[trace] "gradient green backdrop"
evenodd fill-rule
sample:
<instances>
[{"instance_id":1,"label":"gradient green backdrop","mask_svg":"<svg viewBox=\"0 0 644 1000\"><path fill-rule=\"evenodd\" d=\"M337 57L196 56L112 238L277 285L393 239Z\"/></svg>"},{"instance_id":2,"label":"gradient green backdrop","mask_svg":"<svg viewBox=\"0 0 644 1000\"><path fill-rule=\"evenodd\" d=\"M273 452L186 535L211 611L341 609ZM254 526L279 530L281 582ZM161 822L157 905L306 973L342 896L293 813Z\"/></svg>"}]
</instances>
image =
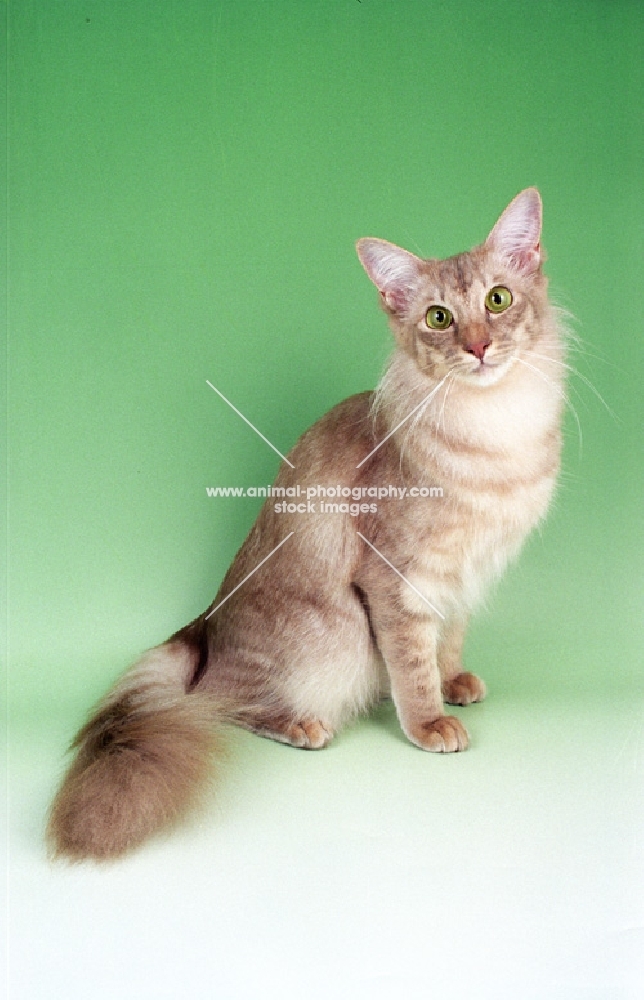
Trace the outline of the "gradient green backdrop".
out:
<instances>
[{"instance_id":1,"label":"gradient green backdrop","mask_svg":"<svg viewBox=\"0 0 644 1000\"><path fill-rule=\"evenodd\" d=\"M38 745L37 732L53 733L46 745L47 775L36 800L13 810L36 858L42 819L68 736L117 674L145 648L160 641L206 607L254 518L259 501L207 499L206 486L263 485L275 476L280 459L205 385L209 379L284 453L312 422L343 397L375 385L390 347L386 324L353 249L357 237L379 235L430 257L453 254L482 240L505 205L523 186L538 185L545 205L544 241L554 299L573 313L584 348L570 360L606 399L613 417L578 377L569 386L583 433L582 449L574 416L566 415L565 469L554 510L477 620L468 642L468 664L484 676L497 703L521 706L536 749L542 712L568 713L568 732L575 734L583 706L597 712L598 731L588 727L588 744L621 745L620 712L642 696L642 204L643 200L642 5L624 0L445 2L437 0L64 0L24 0L8 5L8 154L9 681L11 746ZM501 739L492 714L470 716L479 753ZM275 756L274 782L293 759L258 741L252 760ZM386 756L392 742L381 732L372 744ZM414 771L433 764L410 751ZM398 782L408 782L401 743ZM349 756L346 773L369 764ZM493 785L494 760L484 766Z\"/></svg>"}]
</instances>

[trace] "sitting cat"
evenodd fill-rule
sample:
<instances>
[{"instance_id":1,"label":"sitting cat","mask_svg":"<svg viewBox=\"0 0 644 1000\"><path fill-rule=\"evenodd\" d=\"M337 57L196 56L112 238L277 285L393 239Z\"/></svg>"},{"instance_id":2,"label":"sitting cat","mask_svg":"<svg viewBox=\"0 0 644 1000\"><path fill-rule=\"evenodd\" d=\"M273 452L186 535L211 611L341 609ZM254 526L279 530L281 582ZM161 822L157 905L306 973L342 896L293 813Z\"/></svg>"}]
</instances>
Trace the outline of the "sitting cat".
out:
<instances>
[{"instance_id":1,"label":"sitting cat","mask_svg":"<svg viewBox=\"0 0 644 1000\"><path fill-rule=\"evenodd\" d=\"M444 703L464 705L484 698L484 682L462 668L461 652L467 620L489 581L498 576L548 507L560 463L563 346L542 270L540 195L531 187L512 200L483 244L447 260L423 260L381 239L360 239L358 257L378 290L397 345L379 388L340 402L301 437L280 469L276 487L323 485L346 487L417 487L417 496L388 496L349 513L323 511L317 502L291 514L268 498L209 610L139 660L117 684L75 739L76 756L52 807L48 833L54 852L74 858L117 856L184 812L206 780L217 724L232 723L297 747L322 748L348 720L390 695L406 736L421 749L442 752L465 750L469 738L460 720L444 713Z\"/></svg>"}]
</instances>

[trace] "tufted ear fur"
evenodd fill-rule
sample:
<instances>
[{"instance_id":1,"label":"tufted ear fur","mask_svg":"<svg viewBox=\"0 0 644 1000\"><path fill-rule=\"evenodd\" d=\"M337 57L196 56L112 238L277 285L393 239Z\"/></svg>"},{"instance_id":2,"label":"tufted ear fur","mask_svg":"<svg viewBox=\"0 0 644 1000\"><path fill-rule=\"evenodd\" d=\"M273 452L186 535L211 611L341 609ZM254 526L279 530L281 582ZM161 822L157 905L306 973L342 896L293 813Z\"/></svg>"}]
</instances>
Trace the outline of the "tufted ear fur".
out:
<instances>
[{"instance_id":1,"label":"tufted ear fur","mask_svg":"<svg viewBox=\"0 0 644 1000\"><path fill-rule=\"evenodd\" d=\"M535 187L526 189L517 195L503 212L488 237L485 245L502 255L513 268L526 274L534 273L539 267L543 258L540 243L542 220L542 205L540 195Z\"/></svg>"},{"instance_id":2,"label":"tufted ear fur","mask_svg":"<svg viewBox=\"0 0 644 1000\"><path fill-rule=\"evenodd\" d=\"M399 247L384 240L373 238L365 238L358 241L356 247L359 258L368 275L380 292L384 304L388 311L397 314L405 314L417 288L423 263L421 259Z\"/></svg>"}]
</instances>

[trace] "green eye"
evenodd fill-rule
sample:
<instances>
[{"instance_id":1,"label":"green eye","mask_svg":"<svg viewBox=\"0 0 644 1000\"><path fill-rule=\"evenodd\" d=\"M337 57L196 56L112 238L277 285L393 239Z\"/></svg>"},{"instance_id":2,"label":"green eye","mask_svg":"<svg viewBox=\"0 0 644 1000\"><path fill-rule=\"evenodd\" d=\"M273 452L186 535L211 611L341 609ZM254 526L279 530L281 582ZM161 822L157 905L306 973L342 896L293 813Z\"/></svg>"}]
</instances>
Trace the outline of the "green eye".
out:
<instances>
[{"instance_id":1,"label":"green eye","mask_svg":"<svg viewBox=\"0 0 644 1000\"><path fill-rule=\"evenodd\" d=\"M435 305L429 308L426 315L426 322L429 328L440 330L446 330L451 324L453 319L452 314L445 306Z\"/></svg>"},{"instance_id":2,"label":"green eye","mask_svg":"<svg viewBox=\"0 0 644 1000\"><path fill-rule=\"evenodd\" d=\"M509 289L503 286L494 286L488 293L485 300L486 308L493 313L500 313L506 310L512 304L513 298L512 294Z\"/></svg>"}]
</instances>

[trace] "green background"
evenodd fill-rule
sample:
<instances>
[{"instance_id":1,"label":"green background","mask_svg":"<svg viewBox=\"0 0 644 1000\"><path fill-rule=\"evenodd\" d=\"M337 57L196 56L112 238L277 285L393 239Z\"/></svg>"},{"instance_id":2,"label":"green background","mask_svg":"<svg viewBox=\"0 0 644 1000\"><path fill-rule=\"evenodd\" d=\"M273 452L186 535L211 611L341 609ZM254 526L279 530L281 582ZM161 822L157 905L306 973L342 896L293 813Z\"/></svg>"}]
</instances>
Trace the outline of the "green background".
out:
<instances>
[{"instance_id":1,"label":"green background","mask_svg":"<svg viewBox=\"0 0 644 1000\"><path fill-rule=\"evenodd\" d=\"M451 995L629 997L640 945L642 866L642 400L643 15L637 2L438 2L434 0L112 0L21 0L8 6L8 349L10 890L13 936L10 997L83 996L84 973L103 977L93 996L176 996L180 979L195 995L252 996L251 954L267 991L289 968L313 997L334 985L336 995L372 996L423 996L464 949L471 959L445 986ZM467 663L488 681L490 700L464 714L474 738L469 754L439 761L404 744L387 709L340 736L324 755L299 754L235 733L219 800L202 825L150 846L118 869L66 871L45 866L41 837L46 807L61 769L65 744L91 704L142 650L162 640L208 605L257 512L258 501L206 498L206 486L259 486L274 479L280 460L206 385L207 378L283 452L336 401L376 384L391 345L385 323L353 249L357 237L379 235L426 256L447 256L482 241L509 199L527 185L538 185L544 201L544 239L554 300L571 311L583 345L569 360L609 403L610 414L582 380L573 376L569 393L584 434L581 448L574 414L567 412L564 470L554 509L475 622L467 645ZM202 957L195 965L191 908L221 936L219 949L197 935ZM147 909L163 869L163 899L153 915ZM123 890L139 903L123 912Z\"/></svg>"}]
</instances>

